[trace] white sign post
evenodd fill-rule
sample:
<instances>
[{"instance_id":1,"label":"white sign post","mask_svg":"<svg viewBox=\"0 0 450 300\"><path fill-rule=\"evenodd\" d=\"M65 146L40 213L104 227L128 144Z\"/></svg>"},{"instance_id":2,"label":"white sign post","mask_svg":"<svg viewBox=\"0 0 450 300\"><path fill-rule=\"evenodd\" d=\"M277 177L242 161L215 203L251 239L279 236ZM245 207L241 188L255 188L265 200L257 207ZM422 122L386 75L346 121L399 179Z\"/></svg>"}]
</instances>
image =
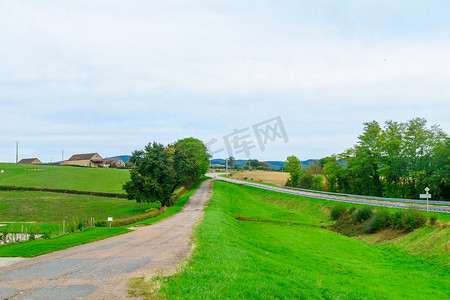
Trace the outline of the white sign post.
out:
<instances>
[{"instance_id":1,"label":"white sign post","mask_svg":"<svg viewBox=\"0 0 450 300\"><path fill-rule=\"evenodd\" d=\"M426 194L420 194L420 198L426 198L427 200L427 212L429 212L429 198L431 198L431 194L427 193L430 191L429 187L427 187L425 188Z\"/></svg>"},{"instance_id":2,"label":"white sign post","mask_svg":"<svg viewBox=\"0 0 450 300\"><path fill-rule=\"evenodd\" d=\"M113 217L108 217L108 222L110 222L110 228L111 226L111 222L113 221Z\"/></svg>"}]
</instances>

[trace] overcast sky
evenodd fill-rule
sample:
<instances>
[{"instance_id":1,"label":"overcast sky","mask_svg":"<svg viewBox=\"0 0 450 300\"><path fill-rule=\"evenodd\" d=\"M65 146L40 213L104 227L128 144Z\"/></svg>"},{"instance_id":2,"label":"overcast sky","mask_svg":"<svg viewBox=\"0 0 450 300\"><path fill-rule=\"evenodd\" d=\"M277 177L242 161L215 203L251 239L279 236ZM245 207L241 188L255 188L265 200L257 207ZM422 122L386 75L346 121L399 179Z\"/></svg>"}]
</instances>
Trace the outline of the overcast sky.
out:
<instances>
[{"instance_id":1,"label":"overcast sky","mask_svg":"<svg viewBox=\"0 0 450 300\"><path fill-rule=\"evenodd\" d=\"M62 148L66 159L73 154L97 152L103 157L130 153L153 141L166 144L191 135L204 141L217 140L211 147L214 152L224 148L224 137L242 129L240 142L254 143L249 156L262 160L283 160L292 153L302 159L319 158L341 152L355 144L365 122L375 120L383 124L386 120L403 121L420 116L450 133L450 3L446 1L334 1L263 1L201 1L138 1L90 0L40 1L0 0L0 162L15 162L15 142L19 141L19 158L37 157L44 162L61 160ZM277 135L273 141L266 139L265 150L258 146L252 126L279 116L289 141ZM247 158L245 152L234 153L236 158ZM220 158L228 155L226 150L213 155Z\"/></svg>"}]
</instances>

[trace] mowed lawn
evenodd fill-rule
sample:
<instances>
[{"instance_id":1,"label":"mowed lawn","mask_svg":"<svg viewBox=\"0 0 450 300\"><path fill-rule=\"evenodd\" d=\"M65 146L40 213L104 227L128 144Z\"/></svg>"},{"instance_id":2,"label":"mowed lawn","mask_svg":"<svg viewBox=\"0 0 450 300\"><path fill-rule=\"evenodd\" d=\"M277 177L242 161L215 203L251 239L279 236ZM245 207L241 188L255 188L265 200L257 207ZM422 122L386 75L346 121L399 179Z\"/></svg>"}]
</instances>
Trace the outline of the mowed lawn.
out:
<instances>
[{"instance_id":1,"label":"mowed lawn","mask_svg":"<svg viewBox=\"0 0 450 300\"><path fill-rule=\"evenodd\" d=\"M63 166L37 165L19 164L18 166L10 163L0 163L0 170L4 170L4 174L0 174L0 185L13 186L47 188L98 192L113 193L124 193L122 187L124 183L130 179L129 170L123 169L111 169Z\"/></svg>"},{"instance_id":2,"label":"mowed lawn","mask_svg":"<svg viewBox=\"0 0 450 300\"><path fill-rule=\"evenodd\" d=\"M450 299L450 269L434 260L426 260L416 256L409 255L398 247L373 245L341 235L319 227L329 223L327 212L318 205L309 203L288 205L294 200L273 192L260 192L254 188L216 181L210 205L206 209L204 219L197 229L195 235L196 249L186 268L178 274L169 278L161 285L160 296L170 299L367 299ZM298 197L297 202L303 201Z\"/></svg>"}]
</instances>

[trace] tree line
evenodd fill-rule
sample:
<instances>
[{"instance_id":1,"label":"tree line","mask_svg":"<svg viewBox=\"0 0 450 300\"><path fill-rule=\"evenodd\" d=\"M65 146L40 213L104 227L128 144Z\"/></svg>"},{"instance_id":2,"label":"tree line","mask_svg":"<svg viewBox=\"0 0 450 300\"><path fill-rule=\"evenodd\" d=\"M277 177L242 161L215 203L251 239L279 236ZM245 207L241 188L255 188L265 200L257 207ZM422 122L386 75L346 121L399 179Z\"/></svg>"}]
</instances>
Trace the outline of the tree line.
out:
<instances>
[{"instance_id":1,"label":"tree line","mask_svg":"<svg viewBox=\"0 0 450 300\"><path fill-rule=\"evenodd\" d=\"M422 118L415 118L405 122L386 121L383 128L375 121L364 123L363 133L358 136L357 144L344 152L327 157L319 161L325 180L321 189L329 191L363 195L367 195L400 198L415 198L424 193L424 188L428 186L431 190L433 199L440 200L450 199L450 138L438 125L427 126L427 121ZM291 174L291 185L298 186L302 178L308 173L312 176L310 172L301 171L297 176L292 177L293 164L295 167L295 159L287 157L286 168ZM313 179L318 181L317 174L314 174Z\"/></svg>"},{"instance_id":2,"label":"tree line","mask_svg":"<svg viewBox=\"0 0 450 300\"><path fill-rule=\"evenodd\" d=\"M127 194L127 198L139 202L160 202L162 206L169 206L173 204L172 194L178 187L192 184L201 178L201 177L208 169L210 157L203 142L197 139L192 137L179 140L175 143L165 146L156 142L150 143L142 150L137 150L133 152L130 160L135 166L130 172L130 181L126 182L123 187Z\"/></svg>"}]
</instances>

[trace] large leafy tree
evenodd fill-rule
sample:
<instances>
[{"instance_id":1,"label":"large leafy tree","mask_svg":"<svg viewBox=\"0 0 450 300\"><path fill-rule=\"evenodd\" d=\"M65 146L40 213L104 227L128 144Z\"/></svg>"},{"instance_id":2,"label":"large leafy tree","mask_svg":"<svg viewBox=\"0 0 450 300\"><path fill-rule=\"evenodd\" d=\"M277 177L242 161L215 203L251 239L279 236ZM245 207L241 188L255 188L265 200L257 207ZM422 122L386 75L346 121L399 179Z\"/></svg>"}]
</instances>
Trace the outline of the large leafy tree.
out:
<instances>
[{"instance_id":1,"label":"large leafy tree","mask_svg":"<svg viewBox=\"0 0 450 300\"><path fill-rule=\"evenodd\" d=\"M173 146L165 147L161 144L155 142L147 145L144 150L133 151L130 161L136 166L130 173L131 180L126 183L123 187L127 194L128 199L134 199L138 202L161 202L162 206L167 206L171 205L171 197L178 184L177 177L173 164L174 158L174 151Z\"/></svg>"},{"instance_id":2,"label":"large leafy tree","mask_svg":"<svg viewBox=\"0 0 450 300\"><path fill-rule=\"evenodd\" d=\"M378 196L416 198L426 186L430 187L437 199L450 199L449 164L449 136L437 126L428 127L425 118L415 118L404 123L386 121L383 130L375 121L364 124L364 129L356 145L345 152L325 159L324 170L325 177L329 183L330 190L345 192Z\"/></svg>"},{"instance_id":3,"label":"large leafy tree","mask_svg":"<svg viewBox=\"0 0 450 300\"><path fill-rule=\"evenodd\" d=\"M384 180L384 194L389 197L405 197L405 191L402 187L402 182L406 176L406 166L404 158L402 155L402 151L404 140L404 132L405 124L391 121L386 121L384 129L380 136L380 159L379 157L380 167L378 172Z\"/></svg>"},{"instance_id":4,"label":"large leafy tree","mask_svg":"<svg viewBox=\"0 0 450 300\"><path fill-rule=\"evenodd\" d=\"M434 176L432 177L434 181L432 185L432 189L436 191L436 199L441 200L450 199L450 140L448 137L445 142L441 145L434 149L433 163L433 167L435 168Z\"/></svg>"},{"instance_id":5,"label":"large leafy tree","mask_svg":"<svg viewBox=\"0 0 450 300\"><path fill-rule=\"evenodd\" d=\"M193 138L181 139L173 145L164 146L161 144L154 142L147 145L144 150L134 151L129 161L134 164L135 168L130 171L130 179L123 187L127 194L128 199L134 199L138 202L161 202L162 206L168 206L172 205L172 197L173 193L178 186L189 184L199 179L207 170L209 163L209 156L207 153L205 145L200 140Z\"/></svg>"},{"instance_id":6,"label":"large leafy tree","mask_svg":"<svg viewBox=\"0 0 450 300\"><path fill-rule=\"evenodd\" d=\"M299 179L303 172L301 163L300 159L293 155L292 155L288 157L287 156L285 167L284 167L286 171L290 173L290 181L293 187L297 187L299 182Z\"/></svg>"},{"instance_id":7,"label":"large leafy tree","mask_svg":"<svg viewBox=\"0 0 450 300\"><path fill-rule=\"evenodd\" d=\"M189 184L198 180L202 175L206 173L208 169L210 156L207 152L207 149L203 142L195 138L191 137L190 138L180 139L174 146L174 164L175 170L178 176L178 183L184 185Z\"/></svg>"},{"instance_id":8,"label":"large leafy tree","mask_svg":"<svg viewBox=\"0 0 450 300\"><path fill-rule=\"evenodd\" d=\"M379 166L380 148L379 142L380 140L381 128L376 120L371 122L364 123L364 127L363 134L360 135L358 143L355 147L354 156L350 167L356 181L354 187L359 189L358 194L381 196L382 192L382 188L378 171Z\"/></svg>"}]
</instances>

